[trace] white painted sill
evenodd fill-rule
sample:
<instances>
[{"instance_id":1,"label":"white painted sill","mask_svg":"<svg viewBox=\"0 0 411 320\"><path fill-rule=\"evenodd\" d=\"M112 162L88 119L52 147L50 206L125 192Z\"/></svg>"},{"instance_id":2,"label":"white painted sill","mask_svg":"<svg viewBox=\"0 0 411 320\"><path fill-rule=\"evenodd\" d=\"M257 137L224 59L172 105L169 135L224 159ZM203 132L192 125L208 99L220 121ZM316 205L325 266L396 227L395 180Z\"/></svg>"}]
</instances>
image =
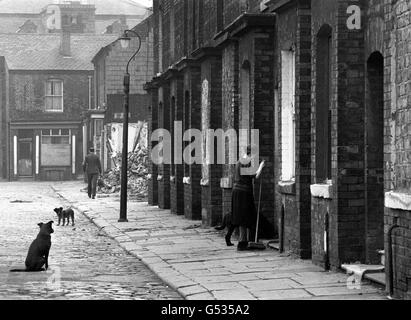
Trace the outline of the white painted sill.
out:
<instances>
[{"instance_id":1,"label":"white painted sill","mask_svg":"<svg viewBox=\"0 0 411 320\"><path fill-rule=\"evenodd\" d=\"M411 211L411 194L402 193L398 192L391 191L386 193L385 194L385 207L387 208L406 211Z\"/></svg>"},{"instance_id":2,"label":"white painted sill","mask_svg":"<svg viewBox=\"0 0 411 320\"><path fill-rule=\"evenodd\" d=\"M296 185L295 180L291 180L289 181L280 181L278 182L279 192L282 194L289 194L291 195L295 194L296 190Z\"/></svg>"},{"instance_id":3,"label":"white painted sill","mask_svg":"<svg viewBox=\"0 0 411 320\"><path fill-rule=\"evenodd\" d=\"M326 184L315 184L310 186L311 193L312 197L316 198L331 199L332 199L332 197L333 185L330 183Z\"/></svg>"}]
</instances>

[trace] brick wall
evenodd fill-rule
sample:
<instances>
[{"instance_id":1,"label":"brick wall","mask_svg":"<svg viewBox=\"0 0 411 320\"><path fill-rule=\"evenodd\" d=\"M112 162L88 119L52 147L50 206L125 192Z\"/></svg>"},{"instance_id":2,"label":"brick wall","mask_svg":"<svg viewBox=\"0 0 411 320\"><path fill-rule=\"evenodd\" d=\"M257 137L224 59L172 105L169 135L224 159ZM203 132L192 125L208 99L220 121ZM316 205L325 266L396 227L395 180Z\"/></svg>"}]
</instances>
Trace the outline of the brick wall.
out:
<instances>
[{"instance_id":1,"label":"brick wall","mask_svg":"<svg viewBox=\"0 0 411 320\"><path fill-rule=\"evenodd\" d=\"M295 80L296 85L295 100L295 159L296 163L295 174L295 184L291 184L286 188L277 187L278 198L277 202L278 222L282 247L286 251L290 251L303 258L311 258L311 210L310 205L311 197L310 193L311 175L310 171L311 165L311 139L310 135L311 119L311 9L309 1L300 1L297 5L287 9L281 10L277 13L277 26L278 46L276 54L277 58L277 71L281 69L281 50L289 51L293 47L295 51ZM281 176L281 129L281 116L282 100L279 99L278 129L279 143L276 149L278 168L276 176ZM279 84L279 98L282 91L281 75L279 71L276 77Z\"/></svg>"},{"instance_id":2,"label":"brick wall","mask_svg":"<svg viewBox=\"0 0 411 320\"><path fill-rule=\"evenodd\" d=\"M332 28L331 72L331 118L330 122L331 138L331 174L333 185L333 191L332 200L315 199L311 207L312 213L312 236L313 258L314 262L320 263L324 247L318 237L324 233L326 217L324 213L329 212L329 235L330 239L329 258L331 267L338 267L342 263L365 261L365 221L364 206L365 202L364 181L364 84L364 30L349 30L346 24L349 1L319 1L312 6L314 55L313 60L313 84L312 133L313 150L316 150L316 144L324 143L316 134L316 120L319 97L317 87L322 85L318 81L321 75L316 72L317 64L321 62L316 59L318 53L317 36L322 31L321 27L327 24ZM317 178L316 166L317 156L313 155L312 178L313 182L322 183Z\"/></svg>"},{"instance_id":3,"label":"brick wall","mask_svg":"<svg viewBox=\"0 0 411 320\"><path fill-rule=\"evenodd\" d=\"M163 83L159 89L158 110L158 128L170 131L170 87L169 83ZM158 174L161 179L158 183L158 197L159 207L162 209L170 209L170 164L161 164L158 168Z\"/></svg>"},{"instance_id":4,"label":"brick wall","mask_svg":"<svg viewBox=\"0 0 411 320\"><path fill-rule=\"evenodd\" d=\"M184 186L183 182L184 174L184 165L182 164L173 164L174 168L170 174L174 176L174 180L171 184L171 192L170 196L171 200L171 211L173 214L184 215ZM183 119L184 91L184 83L182 77L177 77L171 81L171 93L170 91L171 99L170 97L172 105L174 99L174 106L175 104L174 113L172 108L170 108L171 113L170 120L170 126L172 134L172 139L174 139L174 121L178 121L182 123ZM175 141L175 143L183 144L181 141ZM174 159L172 159L173 163L174 163ZM175 148L175 144L173 147Z\"/></svg>"},{"instance_id":5,"label":"brick wall","mask_svg":"<svg viewBox=\"0 0 411 320\"><path fill-rule=\"evenodd\" d=\"M174 23L175 29L175 50L174 61L177 61L187 54L187 21L186 17L188 8L187 0L176 0L174 7L174 15L175 19Z\"/></svg>"},{"instance_id":6,"label":"brick wall","mask_svg":"<svg viewBox=\"0 0 411 320\"><path fill-rule=\"evenodd\" d=\"M201 70L199 66L191 66L184 72L184 93L188 92L188 97L185 93L184 102L189 104L188 124L188 128L201 130L201 104ZM194 220L201 220L201 188L200 184L201 180L201 164L194 164L185 167L188 171L184 171L185 177L191 177L191 183L184 186L184 210L186 218ZM188 98L188 103L185 99ZM184 111L184 118L186 114Z\"/></svg>"},{"instance_id":7,"label":"brick wall","mask_svg":"<svg viewBox=\"0 0 411 320\"><path fill-rule=\"evenodd\" d=\"M273 85L274 75L274 64L269 62L274 61L274 28L267 30L259 30L255 33L263 32L265 36L260 38L256 37L254 41L254 65L252 93L251 96L253 108L253 128L259 130L260 134L260 158L266 160L266 165L262 178L262 192L261 196L260 213L267 219L262 219L261 230L264 231L260 236L266 238L271 238L276 231L275 228L274 197L275 188L274 169L274 155L273 150L274 140L273 136L274 128L274 112L273 107L274 89ZM259 181L256 181L255 190L256 206L259 195Z\"/></svg>"},{"instance_id":8,"label":"brick wall","mask_svg":"<svg viewBox=\"0 0 411 320\"><path fill-rule=\"evenodd\" d=\"M385 2L385 20L386 24L385 37L385 116L384 120L385 126L384 136L385 146L385 190L400 193L409 193L411 178L409 161L410 151L410 137L408 129L410 118L410 103L411 97L410 82L411 66L410 62L411 50L409 43L409 31L411 26L409 18L411 11L408 1L400 0L395 2ZM395 224L401 226L393 232L393 253L394 295L399 298L406 299L411 299L411 240L411 215L407 208L400 210L385 208L385 249L388 253L388 229ZM388 265L388 256L386 255L386 265Z\"/></svg>"},{"instance_id":9,"label":"brick wall","mask_svg":"<svg viewBox=\"0 0 411 320\"><path fill-rule=\"evenodd\" d=\"M202 105L203 130L211 129L216 130L221 128L222 122L221 116L222 112L221 99L222 101L221 88L221 77L222 63L220 55L203 61L201 67L202 75L201 84L207 83L207 89L202 89L208 91L207 97L203 97L202 102L208 105ZM203 171L206 176L202 175L202 179L207 181L208 185L202 187L202 216L203 224L207 226L213 226L222 220L222 195L220 187L220 182L222 171L222 165L216 163L216 154L214 157L214 165L209 166L203 163ZM214 150L216 151L218 147L215 145ZM204 91L201 95L205 95ZM203 122L207 119L207 123Z\"/></svg>"},{"instance_id":10,"label":"brick wall","mask_svg":"<svg viewBox=\"0 0 411 320\"><path fill-rule=\"evenodd\" d=\"M151 98L150 103L148 123L148 135L149 139L148 144L148 151L151 156L152 149L155 147L156 143L151 141L150 137L151 137L153 132L158 128L158 90L155 88L151 88L149 92ZM151 179L148 180L148 201L149 205L153 206L158 205L158 183L157 179L158 173L158 167L150 161L149 164L149 174L151 175Z\"/></svg>"},{"instance_id":11,"label":"brick wall","mask_svg":"<svg viewBox=\"0 0 411 320\"><path fill-rule=\"evenodd\" d=\"M239 48L238 43L232 42L222 50L222 126L224 131L231 129L238 130L239 126ZM231 204L232 184L229 184L223 187L223 214L231 213ZM223 167L223 178L233 180L234 166L225 164ZM228 144L226 143L225 153L226 155L225 163L229 163L229 155L230 149Z\"/></svg>"},{"instance_id":12,"label":"brick wall","mask_svg":"<svg viewBox=\"0 0 411 320\"><path fill-rule=\"evenodd\" d=\"M376 251L384 249L384 56L384 32L385 28L384 17L384 0L370 0L366 11L367 17L367 23L365 26L365 62L366 66L365 75L365 141L366 146L365 151L365 210L366 214L365 218L366 236L366 261L372 263L378 263L380 258Z\"/></svg>"},{"instance_id":13,"label":"brick wall","mask_svg":"<svg viewBox=\"0 0 411 320\"><path fill-rule=\"evenodd\" d=\"M92 76L92 72L66 72L62 73L54 72L23 72L13 71L10 75L10 119L21 121L25 120L60 121L68 120L73 121L80 121L82 111L88 110L89 100L89 76ZM50 79L58 79L63 81L64 93L64 112L56 113L45 112L45 89L46 81Z\"/></svg>"},{"instance_id":14,"label":"brick wall","mask_svg":"<svg viewBox=\"0 0 411 320\"><path fill-rule=\"evenodd\" d=\"M122 94L124 89L123 84L123 78L126 71L126 66L128 61L137 50L138 42L137 38L133 36L130 48L126 49L122 48L118 40L105 49L103 53L96 57L94 61L96 80L96 94L97 98L96 105L101 107L107 104L107 95ZM135 59L130 63L129 72L131 77L130 84L130 94L147 95L143 87L146 82L152 79L154 72L153 47L152 33L147 37L143 36L140 50Z\"/></svg>"}]
</instances>

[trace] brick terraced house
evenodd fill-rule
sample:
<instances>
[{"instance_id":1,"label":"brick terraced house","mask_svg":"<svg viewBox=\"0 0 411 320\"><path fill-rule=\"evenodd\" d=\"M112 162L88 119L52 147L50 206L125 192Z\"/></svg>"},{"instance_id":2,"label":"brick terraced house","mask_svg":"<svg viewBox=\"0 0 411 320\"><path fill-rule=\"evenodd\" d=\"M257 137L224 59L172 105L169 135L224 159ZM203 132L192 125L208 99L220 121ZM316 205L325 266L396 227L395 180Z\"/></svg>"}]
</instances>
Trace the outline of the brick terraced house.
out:
<instances>
[{"instance_id":1,"label":"brick terraced house","mask_svg":"<svg viewBox=\"0 0 411 320\"><path fill-rule=\"evenodd\" d=\"M94 101L93 87L94 83L94 69L91 60L100 49L115 40L119 36L107 35L71 34L67 32L57 34L0 34L0 58L1 118L2 137L1 142L2 177L11 180L71 180L82 174L83 150L82 113L92 108Z\"/></svg>"},{"instance_id":2,"label":"brick terraced house","mask_svg":"<svg viewBox=\"0 0 411 320\"><path fill-rule=\"evenodd\" d=\"M411 106L411 2L407 0L365 0L359 1L337 0L154 0L154 78L144 87L151 94L150 133L161 127L173 132L175 120L183 122L183 129L260 129L260 155L268 164L264 172L261 210L263 217L264 237L279 237L279 248L328 269L348 269L357 263L386 271L368 278L387 284L387 291L398 298L411 299L411 215L409 114ZM233 165L175 164L150 165L149 203L194 220L201 220L205 226L215 226L231 209L231 195L233 180ZM225 143L225 155L242 152ZM173 146L172 153L179 151Z\"/></svg>"},{"instance_id":3,"label":"brick terraced house","mask_svg":"<svg viewBox=\"0 0 411 320\"><path fill-rule=\"evenodd\" d=\"M121 48L120 40L117 39L103 48L93 57L95 86L95 107L85 116L85 126L91 127L92 137L89 138L89 144L96 146L105 170L111 168L112 164L111 157L113 153L122 151L122 134L124 114L124 93L123 78L127 63L139 46L138 40L135 34L130 33L132 40L128 49ZM140 138L138 134L142 125L145 131L148 118L148 111L150 96L144 89L145 82L151 80L153 73L153 33L151 16L132 29L141 37L141 45L138 53L131 63L129 72L131 77L130 89L129 140L128 139L130 152L134 146L136 136ZM95 131L93 127L100 127ZM144 143L146 141L138 140Z\"/></svg>"}]
</instances>

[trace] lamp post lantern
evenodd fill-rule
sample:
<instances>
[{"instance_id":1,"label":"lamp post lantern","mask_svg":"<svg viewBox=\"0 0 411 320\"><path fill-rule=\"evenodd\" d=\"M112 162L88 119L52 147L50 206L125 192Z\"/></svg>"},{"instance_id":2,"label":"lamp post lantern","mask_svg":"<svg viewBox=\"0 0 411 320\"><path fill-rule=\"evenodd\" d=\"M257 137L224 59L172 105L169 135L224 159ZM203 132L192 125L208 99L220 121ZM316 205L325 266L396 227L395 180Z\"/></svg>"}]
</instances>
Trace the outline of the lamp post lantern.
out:
<instances>
[{"instance_id":1,"label":"lamp post lantern","mask_svg":"<svg viewBox=\"0 0 411 320\"><path fill-rule=\"evenodd\" d=\"M119 40L123 49L128 48L131 41L129 34L130 33L134 34L138 38L139 42L137 51L133 55L129 60L126 67L126 72L124 76L123 87L124 85L124 104L123 127L122 157L121 176L121 187L120 210L120 215L119 222L128 222L127 215L127 199L128 177L128 138L129 116L129 103L130 81L129 66L131 62L139 52L141 47L141 38L135 31L131 30L125 30L123 34Z\"/></svg>"}]
</instances>

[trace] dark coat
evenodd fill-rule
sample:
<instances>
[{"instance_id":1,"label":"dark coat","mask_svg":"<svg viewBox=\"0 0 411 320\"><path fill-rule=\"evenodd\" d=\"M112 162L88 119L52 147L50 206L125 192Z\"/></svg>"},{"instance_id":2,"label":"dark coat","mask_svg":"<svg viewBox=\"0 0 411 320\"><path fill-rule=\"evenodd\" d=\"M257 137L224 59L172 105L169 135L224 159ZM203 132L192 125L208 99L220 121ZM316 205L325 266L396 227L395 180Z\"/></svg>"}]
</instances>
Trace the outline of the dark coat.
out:
<instances>
[{"instance_id":1,"label":"dark coat","mask_svg":"<svg viewBox=\"0 0 411 320\"><path fill-rule=\"evenodd\" d=\"M240 226L250 228L254 225L256 221L257 211L255 207L253 189L253 181L256 175L241 175L241 168L251 167L249 166L245 166L238 162L236 168L234 179L234 186L232 196L232 224L236 226Z\"/></svg>"},{"instance_id":2,"label":"dark coat","mask_svg":"<svg viewBox=\"0 0 411 320\"><path fill-rule=\"evenodd\" d=\"M96 154L92 153L91 153L86 156L83 166L83 171L88 174L101 174L102 172L101 163L99 158Z\"/></svg>"}]
</instances>

